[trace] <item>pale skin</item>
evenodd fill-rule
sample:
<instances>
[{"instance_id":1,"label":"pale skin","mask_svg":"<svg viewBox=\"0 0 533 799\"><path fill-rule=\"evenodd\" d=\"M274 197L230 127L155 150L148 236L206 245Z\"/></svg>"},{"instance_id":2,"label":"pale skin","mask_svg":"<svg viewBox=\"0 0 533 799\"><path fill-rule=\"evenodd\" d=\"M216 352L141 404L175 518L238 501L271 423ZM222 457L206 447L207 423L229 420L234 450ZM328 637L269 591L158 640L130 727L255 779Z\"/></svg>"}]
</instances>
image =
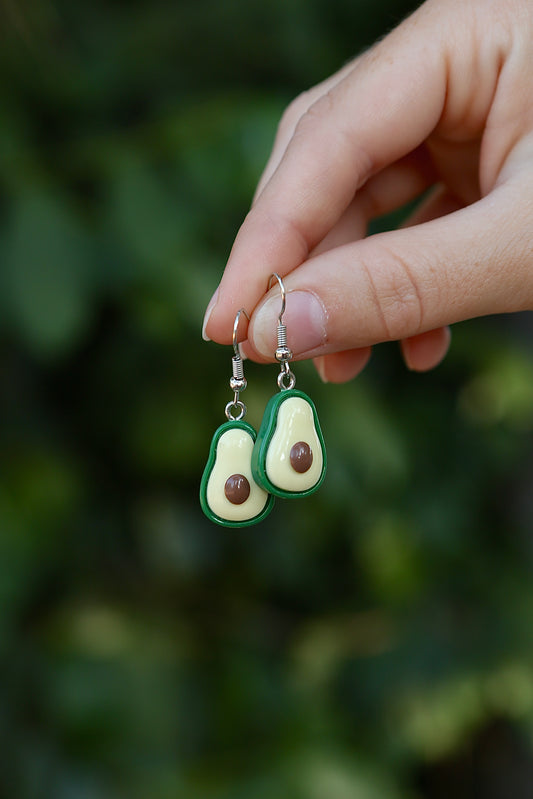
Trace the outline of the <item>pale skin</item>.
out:
<instances>
[{"instance_id":1,"label":"pale skin","mask_svg":"<svg viewBox=\"0 0 533 799\"><path fill-rule=\"evenodd\" d=\"M533 0L429 0L379 43L331 77L293 101L282 118L275 143L250 210L238 234L219 287L206 312L203 335L225 345L231 343L235 314L243 306L251 316L244 350L255 360L273 360L279 302L278 283L266 294L270 274L279 272L288 292L285 318L295 358L313 358L323 380L342 383L356 376L367 363L373 344L399 339L407 367L421 372L436 366L446 354L450 340L449 325L476 316L533 309ZM427 190L429 194L402 229L365 237L368 221L405 204Z\"/></svg>"}]
</instances>

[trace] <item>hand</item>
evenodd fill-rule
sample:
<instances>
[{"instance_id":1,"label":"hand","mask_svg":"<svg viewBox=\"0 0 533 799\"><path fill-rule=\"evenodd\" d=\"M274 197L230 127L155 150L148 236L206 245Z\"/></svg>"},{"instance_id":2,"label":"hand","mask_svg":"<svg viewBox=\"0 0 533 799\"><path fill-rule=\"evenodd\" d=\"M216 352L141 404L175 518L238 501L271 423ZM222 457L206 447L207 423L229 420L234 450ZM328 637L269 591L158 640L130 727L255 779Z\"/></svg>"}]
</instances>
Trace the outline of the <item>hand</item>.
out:
<instances>
[{"instance_id":1,"label":"hand","mask_svg":"<svg viewBox=\"0 0 533 799\"><path fill-rule=\"evenodd\" d=\"M279 303L278 284L265 296L270 274L282 274L288 294L285 317L290 343L297 359L313 357L324 380L340 382L353 378L366 364L372 344L399 338L407 365L416 370L430 369L445 356L449 340L448 324L476 316L527 309L533 306L533 6L529 0L429 0L383 40L332 77L295 100L286 111L252 207L237 236L220 286L206 313L205 335L221 343L230 343L235 315L240 306L252 313L246 352L254 358L272 360ZM429 195L404 228L364 238L368 221L405 204L428 189Z\"/></svg>"}]
</instances>

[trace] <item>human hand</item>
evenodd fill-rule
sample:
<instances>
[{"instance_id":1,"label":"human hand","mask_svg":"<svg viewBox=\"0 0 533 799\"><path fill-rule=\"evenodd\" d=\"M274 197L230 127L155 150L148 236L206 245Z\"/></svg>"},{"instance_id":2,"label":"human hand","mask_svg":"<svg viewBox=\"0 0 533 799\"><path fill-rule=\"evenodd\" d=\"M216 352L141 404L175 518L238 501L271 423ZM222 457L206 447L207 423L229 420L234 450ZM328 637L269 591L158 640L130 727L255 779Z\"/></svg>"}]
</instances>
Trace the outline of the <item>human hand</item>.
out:
<instances>
[{"instance_id":1,"label":"human hand","mask_svg":"<svg viewBox=\"0 0 533 799\"><path fill-rule=\"evenodd\" d=\"M272 359L280 297L276 287L265 296L270 274L279 272L289 293L284 319L295 358L313 358L323 379L340 383L353 377L364 367L374 343L399 339L409 368L422 371L435 366L445 355L449 341L448 324L481 315L530 309L533 303L533 6L530 0L429 0L377 45L318 86L298 97L288 108L280 124L276 141L250 210L238 234L218 290L206 313L205 335L221 343L230 343L235 314L242 306L252 313L246 352L255 359ZM363 238L370 220L405 204L431 187L431 192L404 228Z\"/></svg>"}]
</instances>

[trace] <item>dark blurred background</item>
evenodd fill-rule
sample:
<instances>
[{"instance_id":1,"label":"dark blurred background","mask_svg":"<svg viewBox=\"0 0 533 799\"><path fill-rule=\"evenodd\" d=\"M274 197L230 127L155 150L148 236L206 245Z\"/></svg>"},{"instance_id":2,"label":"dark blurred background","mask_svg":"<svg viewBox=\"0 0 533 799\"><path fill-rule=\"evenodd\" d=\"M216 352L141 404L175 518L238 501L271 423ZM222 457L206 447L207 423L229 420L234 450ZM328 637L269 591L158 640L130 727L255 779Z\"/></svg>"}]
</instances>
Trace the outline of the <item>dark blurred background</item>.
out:
<instances>
[{"instance_id":1,"label":"dark blurred background","mask_svg":"<svg viewBox=\"0 0 533 799\"><path fill-rule=\"evenodd\" d=\"M472 797L514 799L533 796L533 498L533 343L527 317L476 321L455 327L451 352L444 364L428 376L407 373L395 345L378 347L366 372L347 386L323 386L308 363L297 366L298 385L314 396L329 450L329 475L319 493L301 502L278 502L269 519L255 528L234 531L213 526L198 509L197 492L212 433L224 419L232 352L200 339L202 317L271 146L280 113L293 96L326 76L397 23L416 4L398 0L140 0L82 3L65 0L2 0L0 37L0 796L16 799L427 799ZM276 367L247 365L249 419L257 428L264 405L275 389Z\"/></svg>"}]
</instances>

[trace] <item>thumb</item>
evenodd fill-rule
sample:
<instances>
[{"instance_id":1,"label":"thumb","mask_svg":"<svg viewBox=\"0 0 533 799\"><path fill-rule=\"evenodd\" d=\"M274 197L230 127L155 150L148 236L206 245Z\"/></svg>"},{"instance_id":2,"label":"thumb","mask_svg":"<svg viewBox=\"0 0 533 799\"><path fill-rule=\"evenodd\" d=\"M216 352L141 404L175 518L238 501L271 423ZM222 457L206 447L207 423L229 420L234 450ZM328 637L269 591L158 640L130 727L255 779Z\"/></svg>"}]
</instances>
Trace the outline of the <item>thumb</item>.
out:
<instances>
[{"instance_id":1,"label":"thumb","mask_svg":"<svg viewBox=\"0 0 533 799\"><path fill-rule=\"evenodd\" d=\"M307 358L372 345L378 342L408 338L455 322L482 315L521 310L532 307L533 279L531 275L532 245L527 233L532 198L525 179L519 185L508 182L474 204L446 216L413 227L380 234L335 249L309 259L284 279L288 295L284 320L295 357ZM271 357L275 349L276 324L280 309L278 292L274 290L258 305L252 317L248 335L252 346L262 357Z\"/></svg>"}]
</instances>

